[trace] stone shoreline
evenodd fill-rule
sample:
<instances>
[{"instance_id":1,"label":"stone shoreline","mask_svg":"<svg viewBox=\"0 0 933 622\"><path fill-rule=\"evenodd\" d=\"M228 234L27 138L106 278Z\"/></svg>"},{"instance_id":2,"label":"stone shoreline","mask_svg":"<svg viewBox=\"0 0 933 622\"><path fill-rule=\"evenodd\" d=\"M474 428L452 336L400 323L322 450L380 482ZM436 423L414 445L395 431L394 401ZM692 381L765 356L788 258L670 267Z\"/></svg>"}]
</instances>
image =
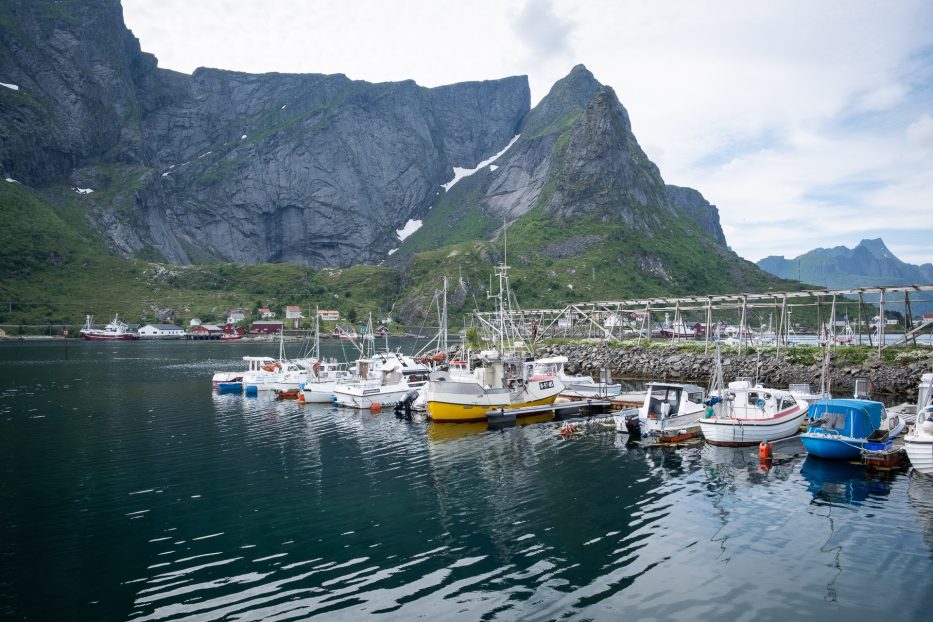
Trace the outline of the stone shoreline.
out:
<instances>
[{"instance_id":1,"label":"stone shoreline","mask_svg":"<svg viewBox=\"0 0 933 622\"><path fill-rule=\"evenodd\" d=\"M568 357L567 372L582 373L598 376L600 368L608 368L614 378L691 382L707 386L714 366L714 355L685 351L674 346L658 348L610 346L606 344L547 345L538 350L538 357L562 355ZM868 378L872 394L900 401L915 401L917 396L917 387L922 373L933 371L933 350L927 359L903 365L893 365L880 360L872 359L859 366L831 367L832 391L840 394L853 391L855 378ZM778 361L773 351L741 355L730 353L722 353L723 372L726 383L739 376L756 378L764 385L777 388L785 388L792 383L808 383L816 390L820 385L821 364L805 365Z\"/></svg>"}]
</instances>

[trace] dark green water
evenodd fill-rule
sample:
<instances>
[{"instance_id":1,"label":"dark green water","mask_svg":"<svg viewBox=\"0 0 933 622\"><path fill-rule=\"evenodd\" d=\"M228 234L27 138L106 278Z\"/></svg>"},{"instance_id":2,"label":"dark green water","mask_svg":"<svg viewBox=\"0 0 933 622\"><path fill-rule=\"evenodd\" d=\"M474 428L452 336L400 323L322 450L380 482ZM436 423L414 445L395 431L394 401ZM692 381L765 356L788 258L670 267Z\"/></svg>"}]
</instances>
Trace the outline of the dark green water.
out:
<instances>
[{"instance_id":1,"label":"dark green water","mask_svg":"<svg viewBox=\"0 0 933 622\"><path fill-rule=\"evenodd\" d=\"M552 421L501 431L400 421L389 412L375 414L212 394L209 379L214 369L237 369L242 354L273 354L275 348L234 343L70 343L66 362L62 343L0 343L0 618L40 620L167 620L432 619L851 620L927 620L933 587L933 481L910 475L868 476L859 469L802 458L799 441L779 445L788 460L760 472L756 450L717 449L706 446L652 451L626 445L624 436L597 429L565 441Z\"/></svg>"}]
</instances>

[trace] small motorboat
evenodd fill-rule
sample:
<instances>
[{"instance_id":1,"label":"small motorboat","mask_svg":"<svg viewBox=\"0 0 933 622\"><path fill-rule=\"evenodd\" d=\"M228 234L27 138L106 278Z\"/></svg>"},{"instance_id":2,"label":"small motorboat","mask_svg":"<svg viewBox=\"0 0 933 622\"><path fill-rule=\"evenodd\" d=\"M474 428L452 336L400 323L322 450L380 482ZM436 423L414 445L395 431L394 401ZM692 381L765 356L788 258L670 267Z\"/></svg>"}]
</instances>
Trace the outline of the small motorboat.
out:
<instances>
[{"instance_id":1,"label":"small motorboat","mask_svg":"<svg viewBox=\"0 0 933 622\"><path fill-rule=\"evenodd\" d=\"M882 403L868 400L856 399L828 399L811 404L808 411L807 422L807 430L801 436L804 447L809 454L821 458L852 460L859 459L863 450L880 451L890 446L891 441L903 431L905 424L904 419L896 415L888 415Z\"/></svg>"}]
</instances>

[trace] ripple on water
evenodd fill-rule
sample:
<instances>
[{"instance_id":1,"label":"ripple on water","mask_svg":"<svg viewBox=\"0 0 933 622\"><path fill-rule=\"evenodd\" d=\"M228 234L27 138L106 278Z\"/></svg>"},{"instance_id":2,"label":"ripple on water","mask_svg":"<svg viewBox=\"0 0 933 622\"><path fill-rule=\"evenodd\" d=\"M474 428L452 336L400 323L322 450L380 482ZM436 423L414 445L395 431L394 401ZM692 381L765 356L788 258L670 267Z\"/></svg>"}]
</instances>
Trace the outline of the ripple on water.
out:
<instances>
[{"instance_id":1,"label":"ripple on water","mask_svg":"<svg viewBox=\"0 0 933 622\"><path fill-rule=\"evenodd\" d=\"M925 616L916 581L885 581L886 603L874 599L879 575L930 577L933 530L933 484L898 472L886 477L808 461L791 444L772 468L761 470L755 452L702 446L650 449L626 444L624 435L593 429L566 441L553 421L500 431L399 421L389 412L377 414L211 393L208 374L226 361L218 348L151 346L154 363L132 353L118 362L94 354L94 365L46 366L41 380L14 375L1 397L14 414L0 420L0 504L9 519L0 524L0 542L12 542L10 561L21 573L4 575L0 611L13 617L56 618L66 609L90 619L300 619L323 614L350 620L373 614L392 619L444 617L454 619L762 619L831 618L843 609L851 619L877 619L895 601L906 619ZM68 561L76 559L98 570L88 577ZM19 418L31 408L45 420Z\"/></svg>"}]
</instances>

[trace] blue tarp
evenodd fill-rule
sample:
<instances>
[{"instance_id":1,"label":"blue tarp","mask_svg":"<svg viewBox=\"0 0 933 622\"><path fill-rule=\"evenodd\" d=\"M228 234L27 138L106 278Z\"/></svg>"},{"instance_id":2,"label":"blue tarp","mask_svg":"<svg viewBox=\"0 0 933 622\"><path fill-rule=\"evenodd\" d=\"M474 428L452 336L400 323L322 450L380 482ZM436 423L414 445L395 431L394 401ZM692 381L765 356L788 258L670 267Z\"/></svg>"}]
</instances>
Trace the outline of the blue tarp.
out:
<instances>
[{"instance_id":1,"label":"blue tarp","mask_svg":"<svg viewBox=\"0 0 933 622\"><path fill-rule=\"evenodd\" d=\"M880 426L884 408L882 403L873 401L852 399L832 399L815 402L810 405L808 413L808 419L813 430L820 428L836 430L841 435L856 438L866 438ZM817 420L824 420L818 424Z\"/></svg>"}]
</instances>

